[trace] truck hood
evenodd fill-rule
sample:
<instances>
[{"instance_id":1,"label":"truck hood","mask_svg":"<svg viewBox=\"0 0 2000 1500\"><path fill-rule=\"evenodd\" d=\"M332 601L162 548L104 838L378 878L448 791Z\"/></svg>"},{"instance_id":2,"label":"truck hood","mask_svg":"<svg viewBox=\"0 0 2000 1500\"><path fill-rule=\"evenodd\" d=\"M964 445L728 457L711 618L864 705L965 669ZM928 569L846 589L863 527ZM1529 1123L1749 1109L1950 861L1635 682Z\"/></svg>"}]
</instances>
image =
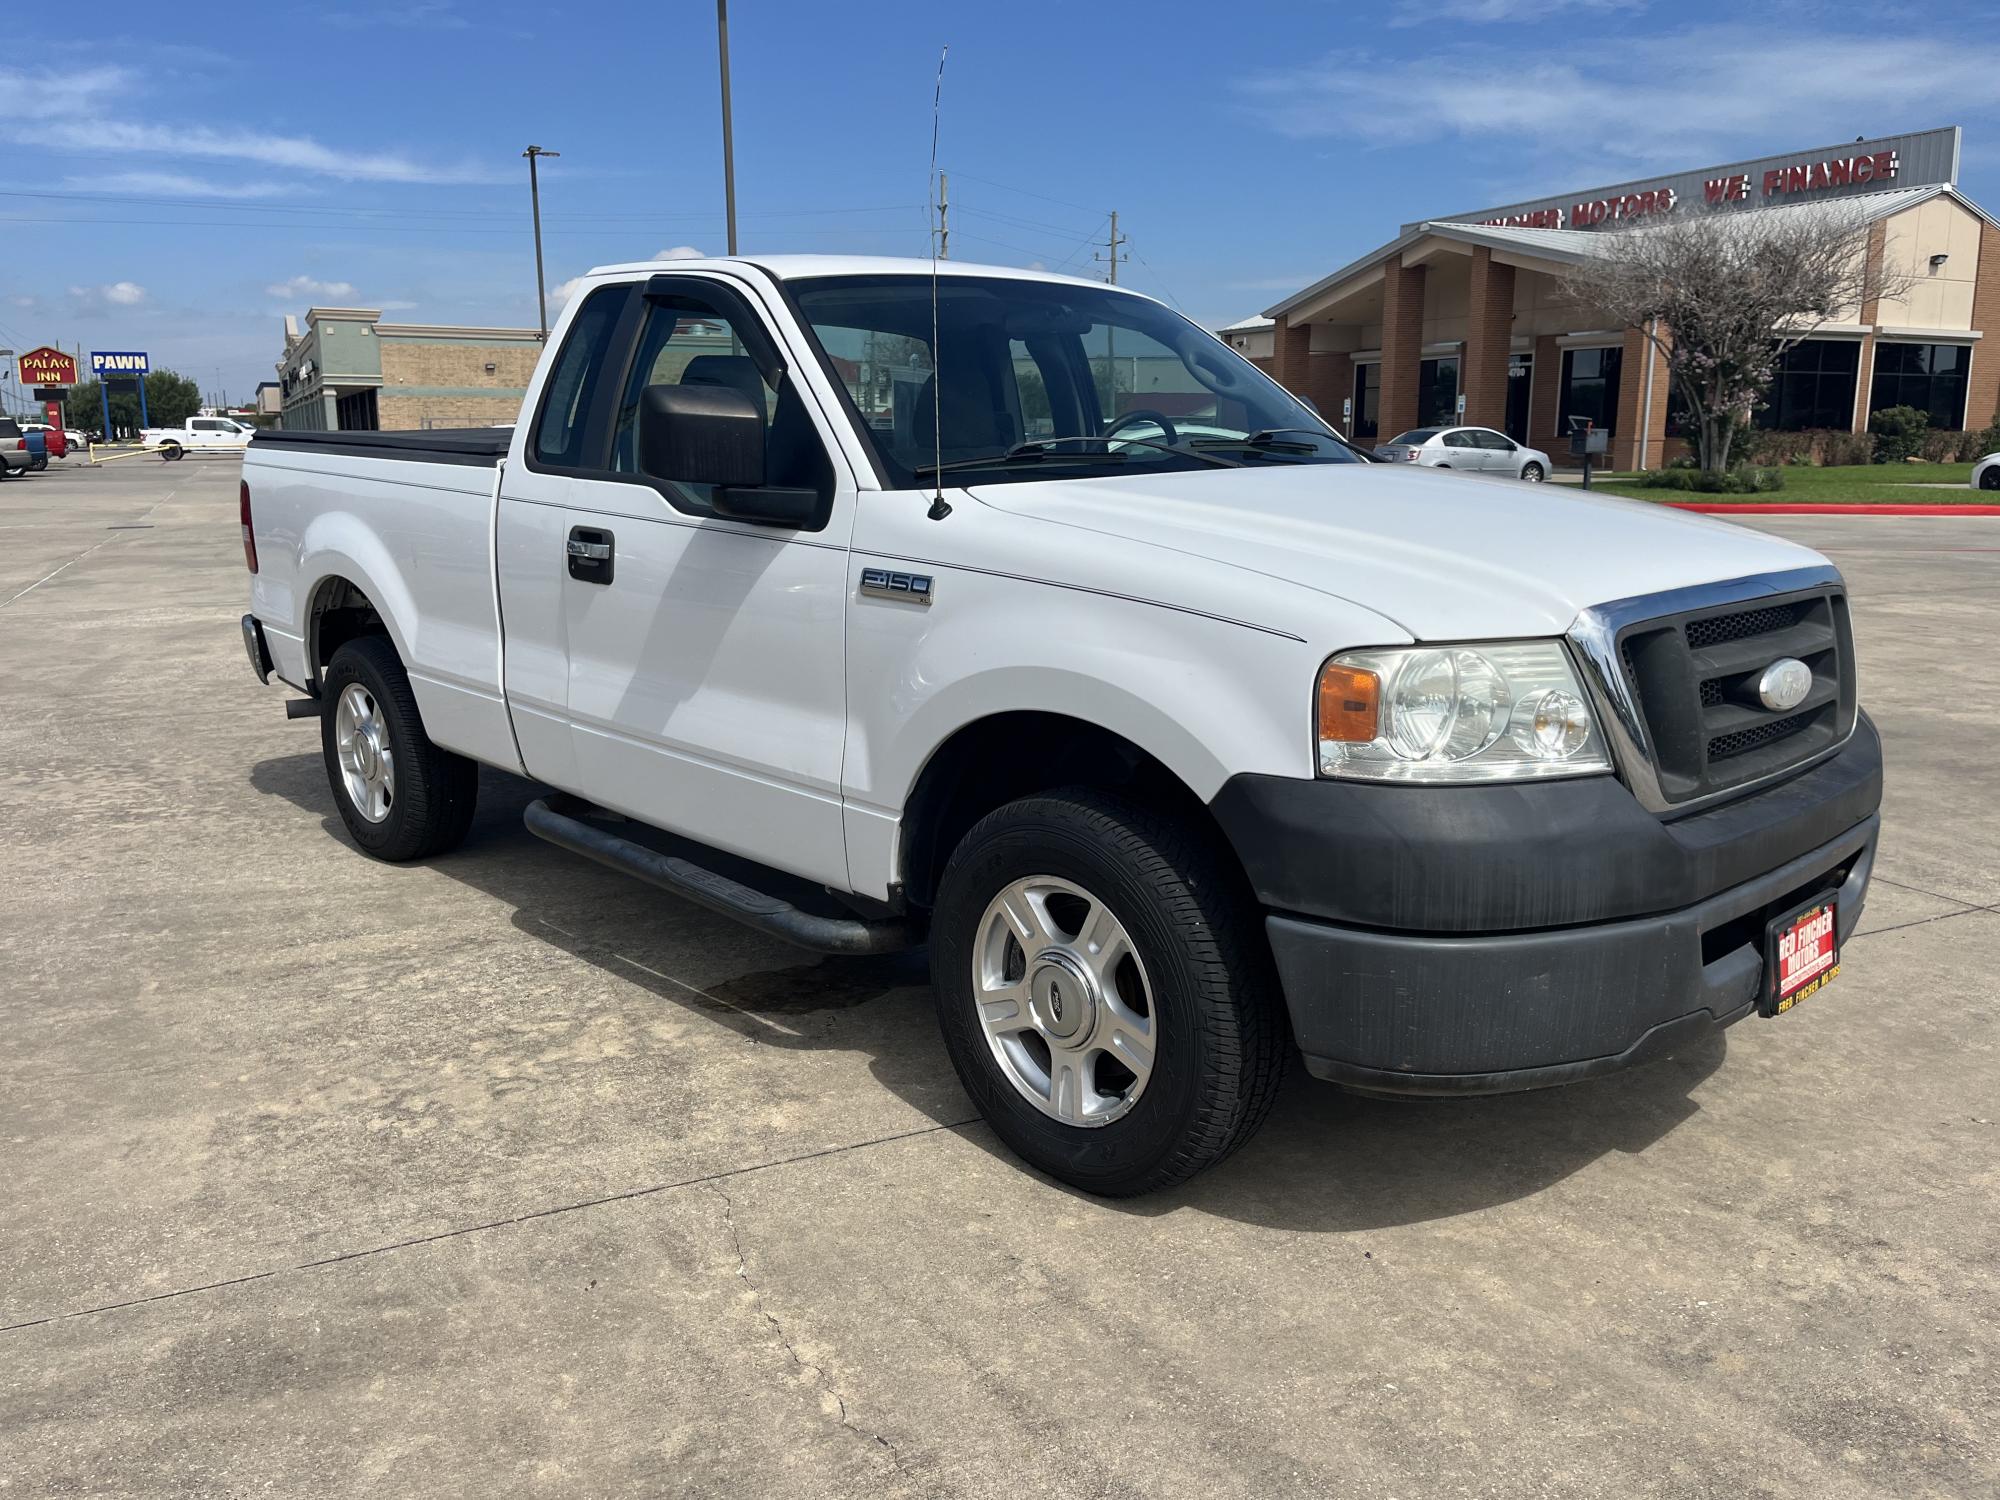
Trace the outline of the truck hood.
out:
<instances>
[{"instance_id":1,"label":"truck hood","mask_svg":"<svg viewBox=\"0 0 2000 1500\"><path fill-rule=\"evenodd\" d=\"M979 502L1012 515L1179 552L1204 563L1244 570L1349 601L1396 622L1415 639L1450 640L1562 634L1590 605L1701 583L1826 563L1818 553L1767 534L1643 501L1586 495L1572 488L1375 465L1303 465L1012 483L973 488ZM1200 589L1199 569L1192 566L1182 575L1191 594ZM1199 598L1172 601L1198 607Z\"/></svg>"}]
</instances>

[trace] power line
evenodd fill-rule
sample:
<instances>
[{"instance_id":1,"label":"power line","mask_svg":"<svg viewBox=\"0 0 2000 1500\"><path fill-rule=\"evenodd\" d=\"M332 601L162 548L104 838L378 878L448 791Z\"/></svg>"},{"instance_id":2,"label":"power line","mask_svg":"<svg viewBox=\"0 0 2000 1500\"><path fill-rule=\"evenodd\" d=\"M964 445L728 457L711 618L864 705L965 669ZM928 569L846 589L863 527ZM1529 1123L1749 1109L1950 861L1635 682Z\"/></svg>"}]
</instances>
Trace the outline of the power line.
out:
<instances>
[{"instance_id":1,"label":"power line","mask_svg":"<svg viewBox=\"0 0 2000 1500\"><path fill-rule=\"evenodd\" d=\"M503 210L468 210L426 209L417 213L391 207L294 203L272 204L185 198L129 195L0 190L0 198L20 198L69 202L90 202L216 211L231 214L274 214L394 218L400 221L444 221L455 220L503 222L511 217ZM720 222L721 215L710 213L668 214L578 213L548 216L545 222L566 222L699 223ZM844 206L762 211L738 215L743 218L784 218L908 212L922 205L896 204Z\"/></svg>"},{"instance_id":2,"label":"power line","mask_svg":"<svg viewBox=\"0 0 2000 1500\"><path fill-rule=\"evenodd\" d=\"M1179 311L1185 312L1178 300L1160 275L1140 253L1133 249L1131 253L1159 285L1166 294L1168 300ZM1128 236L1127 244L1131 243Z\"/></svg>"},{"instance_id":3,"label":"power line","mask_svg":"<svg viewBox=\"0 0 2000 1500\"><path fill-rule=\"evenodd\" d=\"M1094 212L1093 206L1081 204L1020 188L998 181L977 176L971 173L959 171L958 173L963 179L982 183L988 186L1087 212Z\"/></svg>"},{"instance_id":4,"label":"power line","mask_svg":"<svg viewBox=\"0 0 2000 1500\"><path fill-rule=\"evenodd\" d=\"M1082 232L1069 225L1055 225L972 207L961 204L959 212L1019 227L1043 230L1067 236L1073 236ZM1095 233L1094 227L1090 232Z\"/></svg>"}]
</instances>

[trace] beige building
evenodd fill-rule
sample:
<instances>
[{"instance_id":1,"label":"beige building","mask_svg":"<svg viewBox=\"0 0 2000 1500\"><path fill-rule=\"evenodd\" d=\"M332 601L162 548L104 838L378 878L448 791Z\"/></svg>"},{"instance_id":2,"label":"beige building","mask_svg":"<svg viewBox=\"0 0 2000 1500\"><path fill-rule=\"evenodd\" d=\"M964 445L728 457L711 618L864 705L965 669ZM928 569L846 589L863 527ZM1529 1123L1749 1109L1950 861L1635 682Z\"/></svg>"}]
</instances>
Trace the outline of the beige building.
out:
<instances>
[{"instance_id":1,"label":"beige building","mask_svg":"<svg viewBox=\"0 0 2000 1500\"><path fill-rule=\"evenodd\" d=\"M398 430L505 425L515 422L543 345L535 329L382 323L379 309L313 308L306 313L303 331L290 315L284 321L284 351L277 366L283 427L308 430Z\"/></svg>"},{"instance_id":2,"label":"beige building","mask_svg":"<svg viewBox=\"0 0 2000 1500\"><path fill-rule=\"evenodd\" d=\"M1693 171L1407 225L1397 238L1271 307L1268 333L1249 320L1218 333L1367 446L1409 429L1456 421L1492 427L1565 460L1572 417L1610 431L1610 462L1619 467L1653 467L1682 450L1665 362L1640 331L1595 327L1558 290L1564 271L1604 249L1603 231L1615 225L1703 211L1781 212L1793 204L1842 199L1869 225L1868 256L1911 279L1907 294L1854 307L1787 352L1757 424L1783 430L1865 430L1870 412L1902 404L1927 410L1935 428L1982 429L2000 416L2000 350L1983 346L1985 331L2000 333L2000 222L1956 190L1960 131L1951 127Z\"/></svg>"}]
</instances>

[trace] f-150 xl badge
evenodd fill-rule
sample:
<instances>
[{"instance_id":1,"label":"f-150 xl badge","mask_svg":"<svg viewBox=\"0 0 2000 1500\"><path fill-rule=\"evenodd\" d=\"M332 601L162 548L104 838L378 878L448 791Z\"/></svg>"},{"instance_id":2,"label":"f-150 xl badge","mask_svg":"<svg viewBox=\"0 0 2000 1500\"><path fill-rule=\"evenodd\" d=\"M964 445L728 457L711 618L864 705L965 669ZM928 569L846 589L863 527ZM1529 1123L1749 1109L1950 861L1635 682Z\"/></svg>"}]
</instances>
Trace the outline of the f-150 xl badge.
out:
<instances>
[{"instance_id":1,"label":"f-150 xl badge","mask_svg":"<svg viewBox=\"0 0 2000 1500\"><path fill-rule=\"evenodd\" d=\"M860 590L862 594L902 600L928 606L933 601L933 582L931 576L890 570L874 567L865 567L861 574Z\"/></svg>"}]
</instances>

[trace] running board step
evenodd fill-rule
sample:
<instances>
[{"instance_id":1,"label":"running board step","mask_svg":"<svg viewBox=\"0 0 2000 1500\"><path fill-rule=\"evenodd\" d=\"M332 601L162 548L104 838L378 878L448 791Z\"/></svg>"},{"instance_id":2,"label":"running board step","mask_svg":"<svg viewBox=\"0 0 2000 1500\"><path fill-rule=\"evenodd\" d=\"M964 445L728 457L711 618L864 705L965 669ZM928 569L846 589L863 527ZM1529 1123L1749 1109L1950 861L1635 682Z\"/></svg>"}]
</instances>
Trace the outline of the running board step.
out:
<instances>
[{"instance_id":1,"label":"running board step","mask_svg":"<svg viewBox=\"0 0 2000 1500\"><path fill-rule=\"evenodd\" d=\"M750 887L679 857L665 854L557 810L547 797L530 803L524 813L525 828L538 837L776 937L816 952L854 956L896 952L918 946L921 940L910 923L900 918L829 917L808 913L777 896Z\"/></svg>"}]
</instances>

